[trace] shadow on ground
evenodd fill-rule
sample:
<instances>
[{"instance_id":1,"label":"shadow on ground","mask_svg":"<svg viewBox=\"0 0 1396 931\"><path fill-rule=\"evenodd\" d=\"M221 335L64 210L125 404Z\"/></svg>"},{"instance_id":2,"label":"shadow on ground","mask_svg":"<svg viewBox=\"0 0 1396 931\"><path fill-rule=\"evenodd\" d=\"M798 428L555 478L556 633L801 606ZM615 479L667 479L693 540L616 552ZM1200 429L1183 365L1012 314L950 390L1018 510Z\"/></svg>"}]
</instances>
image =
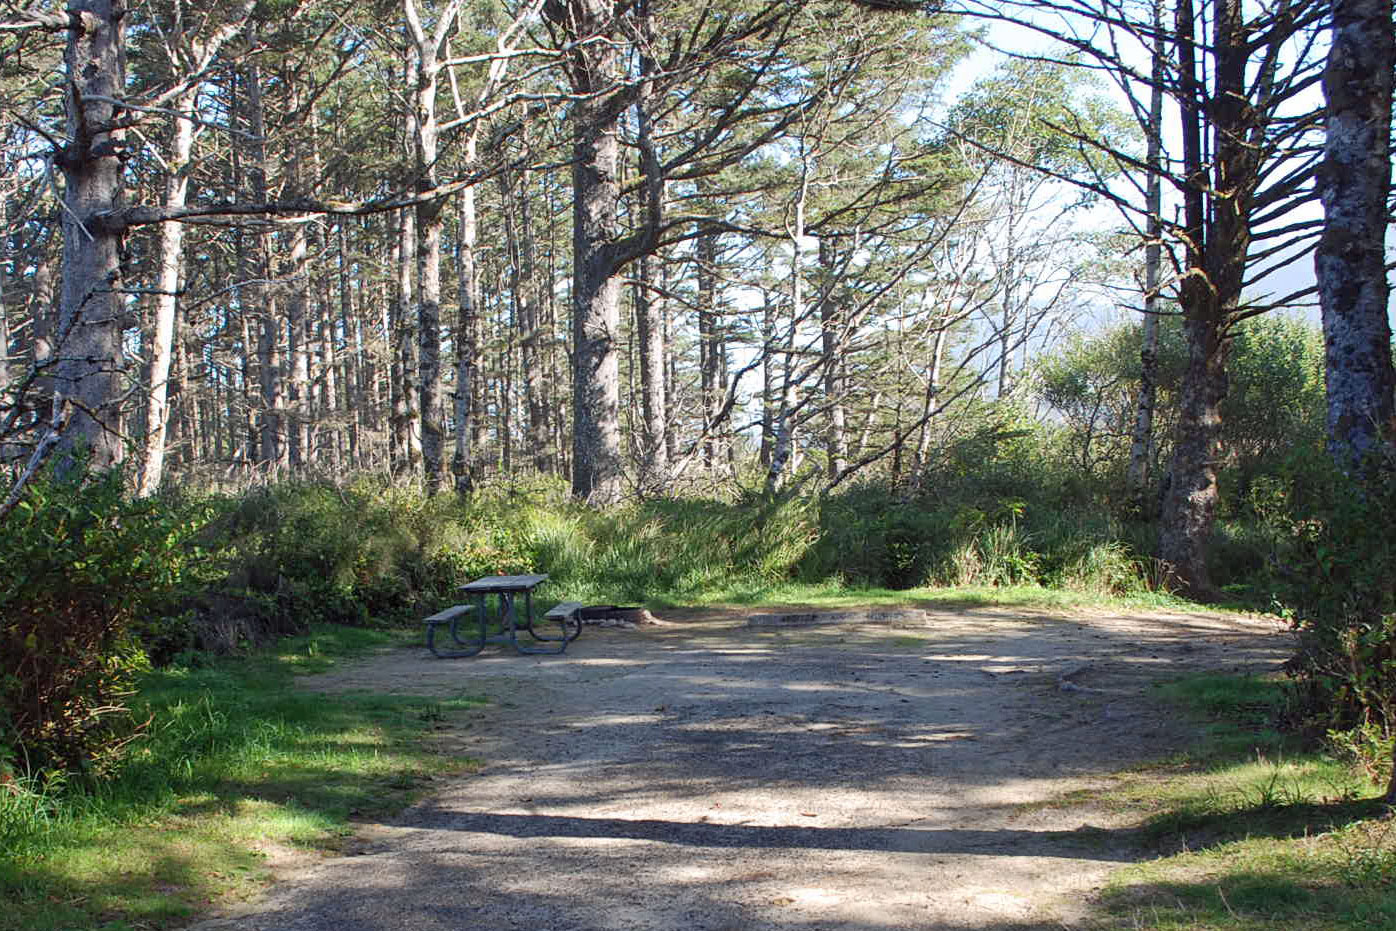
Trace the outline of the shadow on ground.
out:
<instances>
[{"instance_id":1,"label":"shadow on ground","mask_svg":"<svg viewBox=\"0 0 1396 931\"><path fill-rule=\"evenodd\" d=\"M357 855L325 862L279 885L265 905L201 928L889 929L893 928L1014 929L1096 926L1090 903L1108 872L1150 853L1138 829L1090 800L1111 772L1182 747L1199 729L1162 707L1151 691L1153 683L1209 669L1251 673L1275 667L1289 647L1271 626L1208 616L1054 616L985 609L932 613L891 625L755 631L729 615L643 631L588 631L561 657L488 653L468 660L434 661L421 650L401 650L305 684L328 693L360 691L422 695L486 694L493 704L440 734L443 746L488 761L480 773L449 785L393 822L367 826ZM1054 803L1070 791L1081 804Z\"/></svg>"}]
</instances>

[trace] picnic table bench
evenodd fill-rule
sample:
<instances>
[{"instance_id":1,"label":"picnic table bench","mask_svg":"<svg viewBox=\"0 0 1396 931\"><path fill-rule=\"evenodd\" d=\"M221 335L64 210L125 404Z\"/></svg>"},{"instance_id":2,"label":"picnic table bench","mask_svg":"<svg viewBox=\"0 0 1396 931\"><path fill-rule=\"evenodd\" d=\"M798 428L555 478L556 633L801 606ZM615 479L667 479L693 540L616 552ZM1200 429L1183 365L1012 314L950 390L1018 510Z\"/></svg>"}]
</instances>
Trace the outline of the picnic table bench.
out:
<instances>
[{"instance_id":1,"label":"picnic table bench","mask_svg":"<svg viewBox=\"0 0 1396 931\"><path fill-rule=\"evenodd\" d=\"M531 597L533 590L549 578L546 574L510 576L486 576L461 586L459 591L473 599L474 604L458 604L426 618L428 648L439 658L467 657L479 653L487 643L509 643L521 654L561 653L580 634L582 625L579 612L582 606L580 602L564 602L547 611L542 619L559 624L559 632L555 635L535 631ZM438 648L436 641L437 628L446 625L452 640L458 649ZM467 637L462 636L462 620L473 613L478 633ZM535 643L550 645L538 646L521 643L517 637L520 630L528 634ZM499 625L500 633L491 635L488 628L493 621ZM494 599L494 610L490 610L491 595ZM523 603L521 609L518 603L521 594Z\"/></svg>"}]
</instances>

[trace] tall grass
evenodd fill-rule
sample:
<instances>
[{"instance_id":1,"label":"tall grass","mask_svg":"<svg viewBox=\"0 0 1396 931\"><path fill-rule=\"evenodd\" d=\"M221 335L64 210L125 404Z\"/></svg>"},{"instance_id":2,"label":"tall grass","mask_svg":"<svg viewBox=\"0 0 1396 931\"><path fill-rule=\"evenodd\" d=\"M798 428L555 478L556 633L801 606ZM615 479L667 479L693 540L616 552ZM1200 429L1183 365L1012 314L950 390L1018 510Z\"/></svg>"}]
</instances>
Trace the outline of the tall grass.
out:
<instances>
[{"instance_id":1,"label":"tall grass","mask_svg":"<svg viewBox=\"0 0 1396 931\"><path fill-rule=\"evenodd\" d=\"M1068 497L1018 496L1006 478L992 495L948 498L909 494L878 483L859 484L831 496L770 499L754 495L731 501L685 498L640 501L601 513L569 500L561 486L542 485L526 494L502 490L429 498L414 490L361 483L345 488L290 482L214 508L223 516L210 527L211 549L224 564L223 597L196 601L195 617L229 612L229 598L241 599L244 613L278 636L308 621L357 624L409 624L450 602L460 582L483 575L546 572L552 577L542 596L590 602L703 600L716 590L756 589L789 582L906 589L930 586L1045 586L1095 595L1132 595L1153 591L1153 527L1114 520L1106 509ZM1224 526L1218 538L1229 563L1254 567L1263 563L1264 536ZM259 640L252 632L212 638L205 630L201 640L225 647Z\"/></svg>"}]
</instances>

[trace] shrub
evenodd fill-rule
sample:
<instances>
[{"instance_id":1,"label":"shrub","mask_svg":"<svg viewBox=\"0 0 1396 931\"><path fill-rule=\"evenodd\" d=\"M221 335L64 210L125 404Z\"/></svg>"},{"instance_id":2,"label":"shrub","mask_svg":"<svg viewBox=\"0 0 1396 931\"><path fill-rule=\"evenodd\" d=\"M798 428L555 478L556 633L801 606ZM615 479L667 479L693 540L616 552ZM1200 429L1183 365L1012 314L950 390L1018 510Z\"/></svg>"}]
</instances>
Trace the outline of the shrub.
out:
<instances>
[{"instance_id":1,"label":"shrub","mask_svg":"<svg viewBox=\"0 0 1396 931\"><path fill-rule=\"evenodd\" d=\"M0 533L0 564L6 567L0 587L0 719L5 735L0 741L0 769L8 761L27 771L80 770L100 762L134 730L122 702L134 673L147 662L134 623L159 611L178 581L192 552L184 546L194 525L185 517L155 501L126 501L119 472L89 480L43 478L32 483Z\"/></svg>"},{"instance_id":2,"label":"shrub","mask_svg":"<svg viewBox=\"0 0 1396 931\"><path fill-rule=\"evenodd\" d=\"M906 499L885 485L871 482L856 485L826 499L819 510L818 537L800 564L800 575L810 582L836 576L850 583L905 589L927 584L934 568L952 550L954 512L921 499Z\"/></svg>"},{"instance_id":3,"label":"shrub","mask_svg":"<svg viewBox=\"0 0 1396 931\"><path fill-rule=\"evenodd\" d=\"M1298 633L1298 650L1286 667L1295 684L1291 722L1313 736L1345 733L1348 747L1378 746L1396 734L1396 538L1390 533L1390 515L1396 512L1396 473L1388 469L1362 487L1331 471L1322 506L1303 514L1289 514L1280 506L1282 495L1271 488L1269 515L1285 532L1274 562L1276 596Z\"/></svg>"}]
</instances>

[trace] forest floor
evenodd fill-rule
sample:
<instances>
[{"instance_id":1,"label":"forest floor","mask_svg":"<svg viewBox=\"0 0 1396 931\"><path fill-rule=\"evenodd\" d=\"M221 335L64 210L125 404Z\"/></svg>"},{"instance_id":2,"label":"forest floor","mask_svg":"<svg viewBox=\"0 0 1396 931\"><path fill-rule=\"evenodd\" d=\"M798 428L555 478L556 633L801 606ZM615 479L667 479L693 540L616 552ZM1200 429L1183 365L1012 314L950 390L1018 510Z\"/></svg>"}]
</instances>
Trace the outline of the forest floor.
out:
<instances>
[{"instance_id":1,"label":"forest floor","mask_svg":"<svg viewBox=\"0 0 1396 931\"><path fill-rule=\"evenodd\" d=\"M1289 653L1290 642L1276 621L1205 614L1057 612L935 607L840 612L801 626L758 624L740 611L660 612L662 624L630 630L588 628L563 656L519 656L496 647L469 659L435 660L423 649L394 649L301 682L327 695L354 691L490 699L463 720L438 722L441 751L482 761L480 769L436 785L429 796L388 823L365 823L339 856L273 856L279 879L264 899L197 924L199 931L234 929L367 931L371 929L977 929L1096 928L1095 894L1112 870L1143 857L1129 811L1098 800L1114 774L1167 756L1194 741L1200 728L1157 699L1153 684L1202 671L1266 674Z\"/></svg>"}]
</instances>

